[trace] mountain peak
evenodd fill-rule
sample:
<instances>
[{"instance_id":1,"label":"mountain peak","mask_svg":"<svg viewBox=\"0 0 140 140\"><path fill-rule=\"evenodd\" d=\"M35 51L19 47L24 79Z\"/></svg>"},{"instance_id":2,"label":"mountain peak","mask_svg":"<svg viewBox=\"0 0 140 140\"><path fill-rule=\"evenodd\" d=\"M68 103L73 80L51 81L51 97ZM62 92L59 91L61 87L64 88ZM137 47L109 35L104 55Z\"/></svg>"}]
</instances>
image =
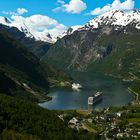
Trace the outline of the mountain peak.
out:
<instances>
[{"instance_id":1,"label":"mountain peak","mask_svg":"<svg viewBox=\"0 0 140 140\"><path fill-rule=\"evenodd\" d=\"M0 23L3 24L10 24L11 22L8 18L4 17L1 17L0 15Z\"/></svg>"},{"instance_id":2,"label":"mountain peak","mask_svg":"<svg viewBox=\"0 0 140 140\"><path fill-rule=\"evenodd\" d=\"M117 30L122 27L124 27L128 25L132 25L134 27L138 29L140 29L140 11L136 9L132 9L134 10L124 10L126 11L120 10L115 10L108 12L96 17L88 22L84 25L83 26L79 25L72 26L67 29L68 30L62 33L64 34L59 35L58 39L59 38L61 38L67 35L71 35L72 34L76 31L87 30L93 30L99 28L100 26L109 25L115 27L116 31ZM48 34L50 33L46 30L44 32L36 31L32 30L31 28L27 26L23 19L19 17L20 18L16 17L18 21L18 23L10 21L9 19L4 17L0 17L0 23L5 25L9 27L15 27L19 29L20 31L25 33L26 37L33 38L36 40L42 41L45 42L54 43L57 41L57 37L52 34Z\"/></svg>"},{"instance_id":3,"label":"mountain peak","mask_svg":"<svg viewBox=\"0 0 140 140\"><path fill-rule=\"evenodd\" d=\"M21 17L16 17L18 22L18 23L14 21L10 21L8 18L4 17L1 17L0 15L0 24L5 25L11 28L14 27L15 27L20 31L24 33L25 33L26 37L33 38L38 41L41 41L50 43L54 43L56 40L56 38L49 34L50 33L46 31L42 32L37 31L33 30L29 27L28 27L24 21Z\"/></svg>"},{"instance_id":4,"label":"mountain peak","mask_svg":"<svg viewBox=\"0 0 140 140\"><path fill-rule=\"evenodd\" d=\"M62 35L58 38L61 38L67 35L71 35L73 33L81 27L83 26L81 25L76 25L74 26L69 27L64 33L63 31Z\"/></svg>"},{"instance_id":5,"label":"mountain peak","mask_svg":"<svg viewBox=\"0 0 140 140\"><path fill-rule=\"evenodd\" d=\"M12 22L8 19L9 18L4 17L5 22L9 24Z\"/></svg>"},{"instance_id":6,"label":"mountain peak","mask_svg":"<svg viewBox=\"0 0 140 140\"><path fill-rule=\"evenodd\" d=\"M105 13L101 15L96 17L85 24L86 25L80 26L73 26L69 28L68 29L68 30L61 35L61 38L67 35L71 35L72 34L76 31L89 30L93 30L99 28L100 26L109 25L114 27L115 25L117 31L118 29L119 28L124 27L128 25L132 25L136 27L134 28L140 29L140 11L136 9L132 9L134 10L115 10L108 12Z\"/></svg>"},{"instance_id":7,"label":"mountain peak","mask_svg":"<svg viewBox=\"0 0 140 140\"><path fill-rule=\"evenodd\" d=\"M140 12L137 10L121 11L123 10L113 10L115 11L111 11L103 14L99 16L88 22L85 26L87 26L87 28L92 26L92 28L97 28L101 25L105 25L120 26L126 26L130 24L135 23L135 27L139 29L140 29L140 27L138 26L140 23Z\"/></svg>"}]
</instances>

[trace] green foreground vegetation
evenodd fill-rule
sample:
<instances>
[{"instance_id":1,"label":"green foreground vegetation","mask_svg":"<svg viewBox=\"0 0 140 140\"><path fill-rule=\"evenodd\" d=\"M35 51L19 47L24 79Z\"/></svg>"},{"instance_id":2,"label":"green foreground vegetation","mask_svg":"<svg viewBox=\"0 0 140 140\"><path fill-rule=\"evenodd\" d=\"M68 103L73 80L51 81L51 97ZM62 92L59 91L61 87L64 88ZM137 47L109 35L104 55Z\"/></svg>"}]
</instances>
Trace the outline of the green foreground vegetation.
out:
<instances>
[{"instance_id":1,"label":"green foreground vegetation","mask_svg":"<svg viewBox=\"0 0 140 140\"><path fill-rule=\"evenodd\" d=\"M50 111L46 109L44 109L32 103L21 99L16 97L11 97L3 95L0 95L0 139L3 140L31 140L79 140L86 139L91 140L89 139L94 140L97 136L87 131L82 130L78 132L78 131L67 127L67 124L62 121L57 115L54 111Z\"/></svg>"}]
</instances>

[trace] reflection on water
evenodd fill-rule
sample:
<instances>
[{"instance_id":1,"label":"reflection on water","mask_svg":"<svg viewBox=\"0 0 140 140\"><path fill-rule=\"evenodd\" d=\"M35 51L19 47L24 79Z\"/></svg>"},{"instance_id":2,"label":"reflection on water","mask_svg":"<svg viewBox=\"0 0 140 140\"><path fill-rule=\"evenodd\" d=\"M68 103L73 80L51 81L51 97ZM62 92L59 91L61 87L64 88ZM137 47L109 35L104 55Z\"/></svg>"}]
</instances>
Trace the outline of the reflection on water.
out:
<instances>
[{"instance_id":1,"label":"reflection on water","mask_svg":"<svg viewBox=\"0 0 140 140\"><path fill-rule=\"evenodd\" d=\"M105 108L111 106L120 106L128 104L133 98L133 95L128 93L127 88L127 86L120 80L105 76L97 75L98 74L80 73L73 73L72 76L76 83L80 83L83 87L84 88L79 91L75 91L70 88L55 88L51 89L49 96L51 96L53 99L51 101L40 104L42 107L50 109L58 109L62 110L67 109L76 109L101 108ZM88 101L88 97L96 93L98 91L102 91L103 93L103 100L99 103L92 106L88 106L87 101Z\"/></svg>"}]
</instances>

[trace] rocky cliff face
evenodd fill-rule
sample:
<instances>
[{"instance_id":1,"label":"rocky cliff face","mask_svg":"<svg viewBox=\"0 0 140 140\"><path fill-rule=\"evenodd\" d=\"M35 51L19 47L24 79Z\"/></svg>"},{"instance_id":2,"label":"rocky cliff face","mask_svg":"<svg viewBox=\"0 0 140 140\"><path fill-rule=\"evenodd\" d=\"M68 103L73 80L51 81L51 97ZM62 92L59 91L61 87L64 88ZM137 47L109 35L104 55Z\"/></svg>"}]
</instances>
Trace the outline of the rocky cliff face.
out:
<instances>
[{"instance_id":1,"label":"rocky cliff face","mask_svg":"<svg viewBox=\"0 0 140 140\"><path fill-rule=\"evenodd\" d=\"M83 71L88 70L91 65L99 63L103 60L104 60L113 53L118 51L119 49L126 48L126 46L130 46L135 43L134 41L135 35L139 36L140 34L139 26L140 22L140 15L138 11L125 12L123 11L112 11L114 12L107 13L96 18L90 21L85 25L79 28L70 34L66 35L62 38L58 40L45 56L41 59L48 62L62 69L68 70L70 69L77 70L81 70Z\"/></svg>"},{"instance_id":2,"label":"rocky cliff face","mask_svg":"<svg viewBox=\"0 0 140 140\"><path fill-rule=\"evenodd\" d=\"M112 26L101 26L100 28L96 29L93 31L77 31L72 34L73 35L66 36L58 41L57 42L49 51L45 57L42 59L53 64L60 68L69 70L67 69L81 70L83 71L88 69L88 68L91 64L99 62L105 59L112 53L120 49L120 45L124 49L126 46L131 44L131 40L133 45L134 42L132 41L135 36L135 34L140 35L140 31L137 29L130 26L127 26L116 31ZM127 37L131 36L130 40L125 40L125 38L129 38Z\"/></svg>"}]
</instances>

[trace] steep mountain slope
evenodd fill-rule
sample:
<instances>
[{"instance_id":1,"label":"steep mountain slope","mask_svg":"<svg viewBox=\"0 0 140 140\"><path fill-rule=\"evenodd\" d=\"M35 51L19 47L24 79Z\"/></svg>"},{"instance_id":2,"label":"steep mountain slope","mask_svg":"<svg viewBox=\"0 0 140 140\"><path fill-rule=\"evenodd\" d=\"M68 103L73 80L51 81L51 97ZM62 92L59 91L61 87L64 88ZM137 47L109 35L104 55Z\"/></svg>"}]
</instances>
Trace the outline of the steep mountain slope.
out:
<instances>
[{"instance_id":1,"label":"steep mountain slope","mask_svg":"<svg viewBox=\"0 0 140 140\"><path fill-rule=\"evenodd\" d=\"M60 69L71 70L88 71L97 72L101 72L105 74L111 75L122 78L126 80L134 81L133 90L137 90L140 94L140 88L138 88L140 83L139 78L140 80L140 70L139 72L140 66L140 38L139 40L140 34L140 12L135 10L131 11L113 11L102 15L90 21L85 25L79 28L70 34L65 36L61 39L59 39L43 58L42 61L47 61L48 63L60 68Z\"/></svg>"},{"instance_id":2,"label":"steep mountain slope","mask_svg":"<svg viewBox=\"0 0 140 140\"><path fill-rule=\"evenodd\" d=\"M23 46L13 38L4 30L1 29L0 32L0 92L2 93L6 93L9 95L21 96L28 99L36 101L50 99L45 95L48 93L48 89L50 85L57 86L70 86L72 81L71 77L64 72L52 66L45 63L40 63L40 60L31 53Z\"/></svg>"},{"instance_id":3,"label":"steep mountain slope","mask_svg":"<svg viewBox=\"0 0 140 140\"><path fill-rule=\"evenodd\" d=\"M40 93L46 92L48 90L49 86L49 84L44 76L38 59L31 53L22 47L22 45L17 42L5 32L2 30L0 30L0 77L1 79L0 80L2 84L0 86L1 92L6 93L12 95L12 94L15 95L21 96L25 95L25 97L35 97L36 99L41 98L41 94ZM42 93L42 97L44 96L44 100L46 98Z\"/></svg>"},{"instance_id":4,"label":"steep mountain slope","mask_svg":"<svg viewBox=\"0 0 140 140\"><path fill-rule=\"evenodd\" d=\"M80 132L68 128L66 124L60 119L54 111L50 111L42 108L35 104L30 102L31 101L37 102L46 100L49 98L45 95L48 92L49 84L47 80L53 79L57 81L57 80L61 79L61 81L69 77L65 73L45 64L41 65L39 61L33 54L29 52L18 42L14 39L7 33L1 29L0 32L0 139L3 140L13 139L22 140L46 140L44 139L50 140L54 139L59 140L65 139L68 140L75 139L79 140L87 138L89 139L93 139L96 137L91 133L86 131Z\"/></svg>"},{"instance_id":5,"label":"steep mountain slope","mask_svg":"<svg viewBox=\"0 0 140 140\"><path fill-rule=\"evenodd\" d=\"M136 10L125 11L115 10L113 11L111 11L103 14L93 19L88 22L83 26L75 26L71 28L70 28L65 32L64 32L62 37L64 37L64 36L73 34L74 31L92 30L94 30L98 28L100 28L100 26L110 25L111 26L116 30L120 29L126 26L131 25L136 28L139 29L140 29L140 11Z\"/></svg>"},{"instance_id":6,"label":"steep mountain slope","mask_svg":"<svg viewBox=\"0 0 140 140\"><path fill-rule=\"evenodd\" d=\"M9 27L10 28L16 27L19 31L23 32L26 36L27 37L28 37L37 41L42 41L50 43L52 43L56 41L56 38L54 38L47 32L42 32L36 31L31 28L27 26L25 19L19 16L19 18L17 15L16 20L17 20L16 22L12 21L9 19L5 17L0 17L0 23L3 25L5 25ZM30 19L28 19L28 22L31 22L33 25L35 21L34 21ZM41 18L40 19L41 21Z\"/></svg>"},{"instance_id":7,"label":"steep mountain slope","mask_svg":"<svg viewBox=\"0 0 140 140\"><path fill-rule=\"evenodd\" d=\"M136 10L124 11L116 10L114 11L108 12L102 15L97 17L94 19L90 21L85 25L77 30L80 30L78 31L83 30L92 30L96 28L98 28L103 25L109 25L114 26L115 30L117 30L128 25L132 25L134 27L138 29L140 29L140 11Z\"/></svg>"},{"instance_id":8,"label":"steep mountain slope","mask_svg":"<svg viewBox=\"0 0 140 140\"><path fill-rule=\"evenodd\" d=\"M39 58L41 57L47 52L51 45L50 43L41 41L38 41L33 38L27 37L25 32L20 31L19 29L15 27L11 27L1 24L0 25L0 29L2 29L9 33L12 37L24 45L28 50L32 52Z\"/></svg>"},{"instance_id":9,"label":"steep mountain slope","mask_svg":"<svg viewBox=\"0 0 140 140\"><path fill-rule=\"evenodd\" d=\"M140 31L139 30L140 19L140 15L139 11L111 11L113 12L106 13L92 20L82 27L79 28L70 34L65 36L61 39L58 40L55 44L49 51L43 59L60 68L65 69L87 70L89 66L95 62L103 60L114 51L119 48L119 38L120 40L122 36L123 37L125 38L121 40L122 43L125 51L125 48L126 44L129 44L129 40L124 39L130 36L131 36L133 41L133 38L135 38L135 34L139 35ZM106 39L106 43L102 44L103 40L105 42ZM118 40L117 39L115 43L115 40L118 36ZM118 45L117 44L118 41Z\"/></svg>"},{"instance_id":10,"label":"steep mountain slope","mask_svg":"<svg viewBox=\"0 0 140 140\"><path fill-rule=\"evenodd\" d=\"M71 34L79 28L82 27L79 25L73 26L69 28L64 32L58 36L54 38L52 38L50 34L42 34L39 32L38 32L34 34L33 35L34 31L30 30L26 25L25 21L20 18L19 19L19 23L15 23L15 22L9 20L8 18L4 17L0 17L0 29L2 29L9 33L11 36L24 45L27 49L33 53L39 58L40 58L45 55L51 46L59 39L67 35L69 35Z\"/></svg>"},{"instance_id":11,"label":"steep mountain slope","mask_svg":"<svg viewBox=\"0 0 140 140\"><path fill-rule=\"evenodd\" d=\"M108 75L109 73L112 74L117 75L121 77L121 76L126 77L132 72L132 73L139 74L139 68L140 60L139 62L140 57L139 52L140 54L140 45L139 47L140 42L139 38L140 34L140 31L138 30L132 31L131 29L131 32L126 34L112 34L108 36L103 36L105 37L100 38L98 45L101 46L107 46L108 53L106 53L104 58L94 63L93 65L93 63L88 67L92 69L90 70L95 70L107 73ZM129 29L131 28L130 26ZM108 54L109 52L109 56ZM102 68L104 69L101 69Z\"/></svg>"}]
</instances>

